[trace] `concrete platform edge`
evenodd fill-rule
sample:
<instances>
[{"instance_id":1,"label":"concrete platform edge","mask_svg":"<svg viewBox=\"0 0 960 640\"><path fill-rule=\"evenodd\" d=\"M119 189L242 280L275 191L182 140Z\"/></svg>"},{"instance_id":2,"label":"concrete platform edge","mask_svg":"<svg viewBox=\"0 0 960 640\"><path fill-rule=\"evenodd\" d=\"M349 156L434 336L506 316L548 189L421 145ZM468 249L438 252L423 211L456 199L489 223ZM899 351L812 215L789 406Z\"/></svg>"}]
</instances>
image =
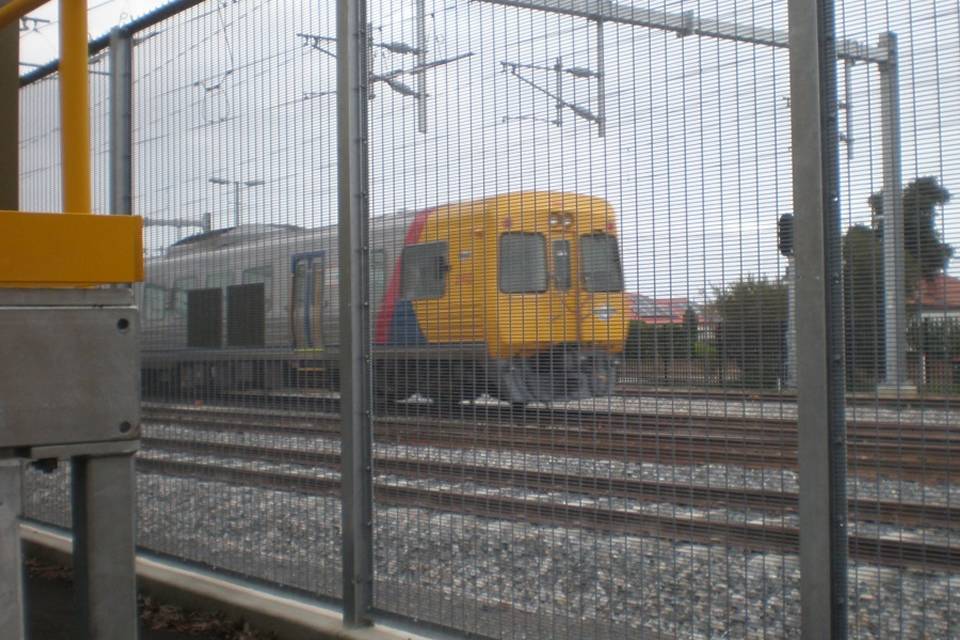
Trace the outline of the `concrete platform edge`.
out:
<instances>
[{"instance_id":1,"label":"concrete platform edge","mask_svg":"<svg viewBox=\"0 0 960 640\"><path fill-rule=\"evenodd\" d=\"M291 596L286 596L235 580L211 575L202 571L193 571L178 565L138 556L135 562L139 591L152 596L163 602L194 610L220 611L231 617L241 618L264 631L274 632L281 640L317 640L321 638L335 640L429 640L425 637L381 625L363 629L348 629L343 626L340 611ZM72 539L60 532L33 524L21 523L20 528L25 556L37 557L68 566L72 564Z\"/></svg>"}]
</instances>

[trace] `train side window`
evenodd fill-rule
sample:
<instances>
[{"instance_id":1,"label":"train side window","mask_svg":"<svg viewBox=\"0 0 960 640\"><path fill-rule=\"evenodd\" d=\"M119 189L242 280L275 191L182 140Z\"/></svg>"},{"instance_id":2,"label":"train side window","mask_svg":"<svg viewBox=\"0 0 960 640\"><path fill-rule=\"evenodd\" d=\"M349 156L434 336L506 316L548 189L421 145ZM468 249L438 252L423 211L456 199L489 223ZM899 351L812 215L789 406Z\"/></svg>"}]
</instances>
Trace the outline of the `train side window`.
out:
<instances>
[{"instance_id":1,"label":"train side window","mask_svg":"<svg viewBox=\"0 0 960 640\"><path fill-rule=\"evenodd\" d=\"M271 308L273 274L272 265L263 265L243 270L241 277L241 284L249 284L264 283L264 305L266 310Z\"/></svg>"},{"instance_id":2,"label":"train side window","mask_svg":"<svg viewBox=\"0 0 960 640\"><path fill-rule=\"evenodd\" d=\"M207 274L205 281L206 288L224 288L233 284L234 284L232 272L223 271L225 272L216 272Z\"/></svg>"},{"instance_id":3,"label":"train side window","mask_svg":"<svg viewBox=\"0 0 960 640\"><path fill-rule=\"evenodd\" d=\"M501 235L499 249L499 288L504 293L541 293L547 291L547 258L546 241L542 233L510 232Z\"/></svg>"},{"instance_id":4,"label":"train side window","mask_svg":"<svg viewBox=\"0 0 960 640\"><path fill-rule=\"evenodd\" d=\"M449 270L449 264L447 260L448 247L446 241L439 241L404 247L401 259L402 264L401 299L406 300L433 299L442 297L446 283L446 275Z\"/></svg>"},{"instance_id":5,"label":"train side window","mask_svg":"<svg viewBox=\"0 0 960 640\"><path fill-rule=\"evenodd\" d=\"M186 316L188 291L197 287L197 281L196 277L190 276L190 277L175 279L173 287L173 309L176 314L180 316Z\"/></svg>"},{"instance_id":6,"label":"train side window","mask_svg":"<svg viewBox=\"0 0 960 640\"><path fill-rule=\"evenodd\" d=\"M386 254L384 249L375 249L370 254L370 282L371 300L379 302L382 298L385 292L386 278Z\"/></svg>"},{"instance_id":7,"label":"train side window","mask_svg":"<svg viewBox=\"0 0 960 640\"><path fill-rule=\"evenodd\" d=\"M159 320L163 318L165 311L166 291L163 287L149 283L144 285L144 292L143 315L146 320Z\"/></svg>"}]
</instances>

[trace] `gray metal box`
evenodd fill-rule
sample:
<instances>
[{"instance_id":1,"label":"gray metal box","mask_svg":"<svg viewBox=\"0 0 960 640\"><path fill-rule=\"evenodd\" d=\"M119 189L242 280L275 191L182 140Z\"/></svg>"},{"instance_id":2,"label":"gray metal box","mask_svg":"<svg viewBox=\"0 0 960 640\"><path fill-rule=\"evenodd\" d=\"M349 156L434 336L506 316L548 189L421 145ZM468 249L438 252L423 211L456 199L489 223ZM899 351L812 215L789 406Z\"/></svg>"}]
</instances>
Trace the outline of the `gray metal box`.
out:
<instances>
[{"instance_id":1,"label":"gray metal box","mask_svg":"<svg viewBox=\"0 0 960 640\"><path fill-rule=\"evenodd\" d=\"M0 289L0 449L129 440L140 437L140 376L138 315L130 288L107 289Z\"/></svg>"}]
</instances>

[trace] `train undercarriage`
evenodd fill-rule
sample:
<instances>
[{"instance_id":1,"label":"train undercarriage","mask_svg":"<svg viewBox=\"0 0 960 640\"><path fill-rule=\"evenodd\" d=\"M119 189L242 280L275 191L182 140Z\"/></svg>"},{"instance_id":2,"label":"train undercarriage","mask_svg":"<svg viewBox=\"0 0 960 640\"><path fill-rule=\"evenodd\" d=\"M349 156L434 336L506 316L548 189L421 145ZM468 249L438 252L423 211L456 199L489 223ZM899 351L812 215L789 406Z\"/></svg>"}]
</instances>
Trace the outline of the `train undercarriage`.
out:
<instances>
[{"instance_id":1,"label":"train undercarriage","mask_svg":"<svg viewBox=\"0 0 960 640\"><path fill-rule=\"evenodd\" d=\"M375 350L371 389L376 400L394 402L417 396L430 399L436 404L453 405L485 395L516 405L529 403L580 399L611 394L615 383L618 358L606 351L573 344L563 344L529 357L491 358L481 349ZM306 388L339 389L339 363L336 352L306 353L293 351L257 350L253 352L214 352L203 350L189 353L145 353L143 359L143 385L145 393L151 395L196 395L208 391L275 390L285 388Z\"/></svg>"}]
</instances>

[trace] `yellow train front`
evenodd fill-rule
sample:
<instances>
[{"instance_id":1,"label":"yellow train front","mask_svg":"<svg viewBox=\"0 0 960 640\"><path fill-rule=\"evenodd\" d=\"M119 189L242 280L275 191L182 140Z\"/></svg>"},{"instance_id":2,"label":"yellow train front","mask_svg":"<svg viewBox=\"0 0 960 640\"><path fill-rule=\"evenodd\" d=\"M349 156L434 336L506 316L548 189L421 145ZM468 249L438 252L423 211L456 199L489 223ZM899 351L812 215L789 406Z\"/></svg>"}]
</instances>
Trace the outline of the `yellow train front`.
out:
<instances>
[{"instance_id":1,"label":"yellow train front","mask_svg":"<svg viewBox=\"0 0 960 640\"><path fill-rule=\"evenodd\" d=\"M375 314L374 335L377 383L395 398L423 392L442 403L453 403L485 393L514 404L580 398L611 394L627 331L622 272L613 208L601 198L569 193L522 192L444 206L418 213L405 228L403 246Z\"/></svg>"}]
</instances>

